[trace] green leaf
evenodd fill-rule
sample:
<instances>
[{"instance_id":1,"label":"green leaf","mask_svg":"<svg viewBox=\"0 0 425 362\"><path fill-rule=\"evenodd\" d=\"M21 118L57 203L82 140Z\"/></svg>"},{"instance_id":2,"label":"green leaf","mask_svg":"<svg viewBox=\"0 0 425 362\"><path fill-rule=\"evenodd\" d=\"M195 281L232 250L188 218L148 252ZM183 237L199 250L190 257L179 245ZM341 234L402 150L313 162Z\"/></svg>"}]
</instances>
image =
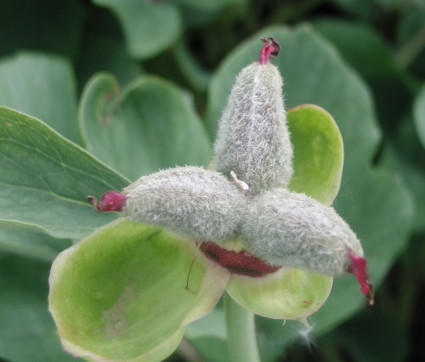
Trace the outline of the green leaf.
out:
<instances>
[{"instance_id":1,"label":"green leaf","mask_svg":"<svg viewBox=\"0 0 425 362\"><path fill-rule=\"evenodd\" d=\"M76 69L78 77L78 83L83 85L96 73L102 71L110 72L115 75L121 84L128 84L142 73L142 66L135 60L130 57L126 52L125 45L120 32L119 24L112 14L106 12L98 14L89 19L87 26L85 41L80 51L80 54L76 63Z\"/></svg>"},{"instance_id":2,"label":"green leaf","mask_svg":"<svg viewBox=\"0 0 425 362\"><path fill-rule=\"evenodd\" d=\"M425 231L425 203L422 201L425 200L425 149L419 141L412 117L410 115L403 119L400 125L383 150L382 161L382 165L396 173L405 183L412 195L415 206L415 215L413 227L413 231L417 233L421 233Z\"/></svg>"},{"instance_id":3,"label":"green leaf","mask_svg":"<svg viewBox=\"0 0 425 362\"><path fill-rule=\"evenodd\" d=\"M384 8L391 10L401 10L412 9L421 11L425 11L425 5L423 1L424 0L375 0L375 2L379 4Z\"/></svg>"},{"instance_id":4,"label":"green leaf","mask_svg":"<svg viewBox=\"0 0 425 362\"><path fill-rule=\"evenodd\" d=\"M144 0L92 0L95 4L109 8L117 17L120 21L127 41L127 46L130 54L134 57L140 59L148 58L158 54L172 45L178 38L182 30L182 26L180 16L178 9L174 4L163 2Z\"/></svg>"},{"instance_id":5,"label":"green leaf","mask_svg":"<svg viewBox=\"0 0 425 362\"><path fill-rule=\"evenodd\" d=\"M33 53L21 53L0 62L0 105L16 109L44 121L65 137L80 144L81 138L77 126L77 105L75 80L70 63L60 57Z\"/></svg>"},{"instance_id":6,"label":"green leaf","mask_svg":"<svg viewBox=\"0 0 425 362\"><path fill-rule=\"evenodd\" d=\"M425 148L425 85L423 85L415 100L414 107L414 119L417 132L419 138L424 148Z\"/></svg>"},{"instance_id":7,"label":"green leaf","mask_svg":"<svg viewBox=\"0 0 425 362\"><path fill-rule=\"evenodd\" d=\"M218 304L211 313L200 319L188 325L185 332L185 337L198 353L210 362L226 362L230 361L229 348L227 341L227 334L225 317L223 308Z\"/></svg>"},{"instance_id":8,"label":"green leaf","mask_svg":"<svg viewBox=\"0 0 425 362\"><path fill-rule=\"evenodd\" d=\"M399 66L395 63L393 51L383 38L370 27L363 25L354 24L347 21L329 20L322 20L314 23L314 28L322 34L336 46L344 58L367 82L370 86L375 99L379 118L383 126L393 132L394 124L398 123L409 107L411 102L411 93L407 84L406 75L402 73Z\"/></svg>"},{"instance_id":9,"label":"green leaf","mask_svg":"<svg viewBox=\"0 0 425 362\"><path fill-rule=\"evenodd\" d=\"M60 54L73 58L77 55L84 17L84 12L85 8L83 3L73 0L63 0L59 2L55 0L45 0L36 2L32 0L2 0L0 12L0 57L24 49L37 50Z\"/></svg>"},{"instance_id":10,"label":"green leaf","mask_svg":"<svg viewBox=\"0 0 425 362\"><path fill-rule=\"evenodd\" d=\"M246 4L246 0L217 0L213 1L207 0L178 0L178 3L188 6L193 7L206 12L216 12L222 10L222 9L231 6Z\"/></svg>"},{"instance_id":11,"label":"green leaf","mask_svg":"<svg viewBox=\"0 0 425 362\"><path fill-rule=\"evenodd\" d=\"M0 185L0 221L11 221L39 228L55 237L64 238L82 238L96 228L113 219L116 215L108 214L97 215L86 201L88 195L99 195L110 189L119 190L127 184L127 180L95 159L89 154L78 146L63 138L52 129L36 119L7 108L0 107Z\"/></svg>"},{"instance_id":12,"label":"green leaf","mask_svg":"<svg viewBox=\"0 0 425 362\"><path fill-rule=\"evenodd\" d=\"M33 228L24 227L22 224L17 224L9 222L0 222L0 250L3 250L20 254L47 261L53 261L59 252L72 245L70 239L59 239L53 238L45 233Z\"/></svg>"},{"instance_id":13,"label":"green leaf","mask_svg":"<svg viewBox=\"0 0 425 362\"><path fill-rule=\"evenodd\" d=\"M216 307L214 310L203 318L188 325L185 332L185 338L194 339L210 336L225 340L227 337L227 333L225 323L225 318L223 308Z\"/></svg>"},{"instance_id":14,"label":"green leaf","mask_svg":"<svg viewBox=\"0 0 425 362\"><path fill-rule=\"evenodd\" d=\"M88 150L105 162L133 180L144 174L154 172L161 168L173 167L177 165L206 165L212 156L208 138L199 118L192 107L188 103L182 91L172 84L154 77L142 77L129 88L120 93L119 84L112 75L104 74L99 74L92 79L85 89L80 107L80 116L81 126Z\"/></svg>"},{"instance_id":15,"label":"green leaf","mask_svg":"<svg viewBox=\"0 0 425 362\"><path fill-rule=\"evenodd\" d=\"M403 248L410 230L413 213L411 198L404 186L389 172L371 167L371 162L380 139L380 132L377 127L370 93L362 82L344 62L333 47L311 29L301 27L293 31L283 27L272 27L261 31L234 50L219 68L211 83L207 117L210 133L214 134L221 111L224 106L235 76L242 68L251 62L257 60L261 44L259 40L260 36L275 36L280 43L282 50L279 56L271 61L278 66L284 77L284 91L287 107L293 107L300 104L311 103L321 106L331 114L337 123L343 137L345 149L344 169L340 192L335 202L335 206L340 215L345 219L361 239L369 262L372 281L376 287L380 283L397 256ZM361 308L366 303L353 276L346 276L335 280L333 289L327 302L310 320L316 321L315 331L320 332L337 325Z\"/></svg>"},{"instance_id":16,"label":"green leaf","mask_svg":"<svg viewBox=\"0 0 425 362\"><path fill-rule=\"evenodd\" d=\"M51 270L49 299L51 312L58 327L58 332L67 350L78 355L97 359L151 361L161 360L173 352L180 342L186 325L211 311L214 307L224 290L230 275L228 271L202 257L194 244L154 227L121 219L104 227L64 252L55 261Z\"/></svg>"},{"instance_id":17,"label":"green leaf","mask_svg":"<svg viewBox=\"0 0 425 362\"><path fill-rule=\"evenodd\" d=\"M355 0L357 1L349 0L332 0L333 3L339 7L344 11L353 16L353 15L362 19L363 20L368 20L373 13L375 9L374 0Z\"/></svg>"},{"instance_id":18,"label":"green leaf","mask_svg":"<svg viewBox=\"0 0 425 362\"><path fill-rule=\"evenodd\" d=\"M325 204L331 205L336 196L340 186L343 164L344 153L342 138L337 126L331 115L321 108L314 105L303 105L290 109L287 114L288 124L294 149L294 174L291 180L289 187L292 191L301 192L306 194Z\"/></svg>"},{"instance_id":19,"label":"green leaf","mask_svg":"<svg viewBox=\"0 0 425 362\"><path fill-rule=\"evenodd\" d=\"M364 313L344 324L336 333L332 333L331 335L337 343L349 352L353 360L366 362L383 361L403 362L409 359L409 342L408 329L403 326L398 320L384 314L381 310L368 313ZM396 348L391 347L396 345Z\"/></svg>"},{"instance_id":20,"label":"green leaf","mask_svg":"<svg viewBox=\"0 0 425 362\"><path fill-rule=\"evenodd\" d=\"M0 288L1 292L0 305L0 319L1 323L0 334L0 359L23 362L44 361L62 361L60 362L78 361L64 352L56 333L55 326L48 312L47 298L48 290L47 281L50 267L48 263L11 255L0 253Z\"/></svg>"},{"instance_id":21,"label":"green leaf","mask_svg":"<svg viewBox=\"0 0 425 362\"><path fill-rule=\"evenodd\" d=\"M184 42L185 41L180 41L174 48L174 52L177 64L178 64L179 68L187 80L196 90L204 92L207 90L211 75L210 73L205 70L197 60L192 52L188 48Z\"/></svg>"}]
</instances>

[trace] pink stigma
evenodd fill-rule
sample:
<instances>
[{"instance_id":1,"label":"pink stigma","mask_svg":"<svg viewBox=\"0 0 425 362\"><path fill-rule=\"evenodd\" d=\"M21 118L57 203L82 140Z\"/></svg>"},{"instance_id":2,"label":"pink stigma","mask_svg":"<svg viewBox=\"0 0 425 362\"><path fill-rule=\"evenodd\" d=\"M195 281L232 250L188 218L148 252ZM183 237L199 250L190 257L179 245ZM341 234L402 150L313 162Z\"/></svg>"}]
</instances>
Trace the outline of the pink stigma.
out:
<instances>
[{"instance_id":1,"label":"pink stigma","mask_svg":"<svg viewBox=\"0 0 425 362\"><path fill-rule=\"evenodd\" d=\"M101 196L99 202L95 197L91 196L87 196L87 201L91 203L96 212L117 211L121 211L125 205L126 201L126 196L116 191L108 191Z\"/></svg>"},{"instance_id":2,"label":"pink stigma","mask_svg":"<svg viewBox=\"0 0 425 362\"><path fill-rule=\"evenodd\" d=\"M370 305L374 305L374 292L373 287L370 280L366 260L362 257L358 256L351 250L348 251L349 255L350 263L348 268L348 272L352 273L360 283L362 293L366 295L367 298Z\"/></svg>"},{"instance_id":3,"label":"pink stigma","mask_svg":"<svg viewBox=\"0 0 425 362\"><path fill-rule=\"evenodd\" d=\"M280 50L280 46L276 39L274 37L271 37L267 38L262 38L263 43L263 47L260 52L260 56L259 63L263 65L269 63L270 61L270 57L272 56L276 56L279 54Z\"/></svg>"}]
</instances>

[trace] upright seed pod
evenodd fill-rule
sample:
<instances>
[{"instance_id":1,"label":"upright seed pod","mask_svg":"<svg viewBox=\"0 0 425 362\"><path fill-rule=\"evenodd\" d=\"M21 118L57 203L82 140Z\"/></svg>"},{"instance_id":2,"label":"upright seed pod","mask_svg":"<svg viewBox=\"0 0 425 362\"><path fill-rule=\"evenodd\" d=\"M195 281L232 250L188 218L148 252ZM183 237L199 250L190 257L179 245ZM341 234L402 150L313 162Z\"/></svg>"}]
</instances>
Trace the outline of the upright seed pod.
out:
<instances>
[{"instance_id":1,"label":"upright seed pod","mask_svg":"<svg viewBox=\"0 0 425 362\"><path fill-rule=\"evenodd\" d=\"M274 37L264 40L264 45L260 55L260 60L244 68L237 77L219 124L219 129L214 147L215 157L215 169L229 177L231 170L235 173L237 177L248 185L250 194L254 195L266 190L278 187L287 187L293 172L292 161L293 152L286 121L286 116L282 93L282 78L276 66L270 63L270 55L277 55L280 48Z\"/></svg>"}]
</instances>

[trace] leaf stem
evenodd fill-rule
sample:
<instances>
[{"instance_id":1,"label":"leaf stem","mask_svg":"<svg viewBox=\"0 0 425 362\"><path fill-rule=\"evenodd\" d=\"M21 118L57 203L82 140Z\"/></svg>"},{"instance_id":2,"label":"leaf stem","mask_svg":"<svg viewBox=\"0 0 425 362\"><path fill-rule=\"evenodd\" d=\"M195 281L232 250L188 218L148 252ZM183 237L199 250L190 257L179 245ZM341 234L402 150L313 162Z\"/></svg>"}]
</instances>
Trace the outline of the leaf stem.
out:
<instances>
[{"instance_id":1,"label":"leaf stem","mask_svg":"<svg viewBox=\"0 0 425 362\"><path fill-rule=\"evenodd\" d=\"M255 330L254 314L251 312L245 309L238 304L226 293L224 297L224 303L226 323L230 356L232 362L237 362L241 361L248 362L260 362L260 359L257 344Z\"/></svg>"},{"instance_id":2,"label":"leaf stem","mask_svg":"<svg viewBox=\"0 0 425 362\"><path fill-rule=\"evenodd\" d=\"M406 69L416 57L425 45L425 23L417 32L410 41L405 44L395 56L395 60L398 65L401 69Z\"/></svg>"}]
</instances>

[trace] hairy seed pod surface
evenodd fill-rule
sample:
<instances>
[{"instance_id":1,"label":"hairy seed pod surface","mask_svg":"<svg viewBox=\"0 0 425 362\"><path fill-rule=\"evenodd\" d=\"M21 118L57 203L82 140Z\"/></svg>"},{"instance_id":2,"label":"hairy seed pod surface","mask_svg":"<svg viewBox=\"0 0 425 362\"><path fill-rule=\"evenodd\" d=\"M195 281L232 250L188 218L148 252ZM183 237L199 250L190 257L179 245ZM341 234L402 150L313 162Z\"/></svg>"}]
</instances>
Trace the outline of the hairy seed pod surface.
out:
<instances>
[{"instance_id":1,"label":"hairy seed pod surface","mask_svg":"<svg viewBox=\"0 0 425 362\"><path fill-rule=\"evenodd\" d=\"M228 177L232 170L243 181L249 186L249 194L254 195L266 190L278 187L287 187L293 172L292 161L293 152L286 121L286 116L282 94L282 78L277 68L270 63L262 64L256 62L244 68L237 77L221 119L216 141L214 146L215 158L215 169Z\"/></svg>"},{"instance_id":2,"label":"hairy seed pod surface","mask_svg":"<svg viewBox=\"0 0 425 362\"><path fill-rule=\"evenodd\" d=\"M274 265L304 268L322 274L336 276L348 271L350 264L350 252L361 257L363 253L359 240L349 226L332 208L322 204L303 194L292 192L282 189L278 189L264 193L254 198L250 208L246 212L246 220L242 229L242 239L253 254Z\"/></svg>"},{"instance_id":3,"label":"hairy seed pod surface","mask_svg":"<svg viewBox=\"0 0 425 362\"><path fill-rule=\"evenodd\" d=\"M205 241L220 242L235 237L239 229L242 215L241 209L245 208L246 198L236 185L218 172L210 171L197 167L178 167L157 172L151 175L142 177L123 190L123 194L126 195L126 202L122 212L124 216L132 220L164 227L169 230L199 241Z\"/></svg>"}]
</instances>

